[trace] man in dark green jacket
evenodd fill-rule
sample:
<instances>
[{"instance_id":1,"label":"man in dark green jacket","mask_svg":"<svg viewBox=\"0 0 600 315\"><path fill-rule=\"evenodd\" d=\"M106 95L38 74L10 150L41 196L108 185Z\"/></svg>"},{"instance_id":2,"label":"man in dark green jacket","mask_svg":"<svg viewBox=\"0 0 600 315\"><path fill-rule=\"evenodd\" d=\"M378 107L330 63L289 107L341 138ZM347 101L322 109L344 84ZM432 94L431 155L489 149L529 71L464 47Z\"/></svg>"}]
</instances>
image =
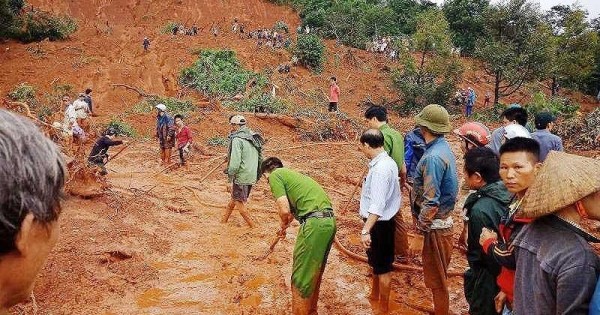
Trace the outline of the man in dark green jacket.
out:
<instances>
[{"instance_id":1,"label":"man in dark green jacket","mask_svg":"<svg viewBox=\"0 0 600 315\"><path fill-rule=\"evenodd\" d=\"M496 278L500 271L500 266L492 259L484 253L479 241L479 236L484 227L497 232L501 217L505 214L511 198L499 176L499 159L491 149L483 147L478 147L467 151L464 156L465 162L464 170L465 180L470 189L477 190L467 198L464 207L466 211L465 219L468 223L467 252L467 260L470 268L464 274L464 290L466 299L469 304L469 313L473 315L496 314L494 299L500 289L496 284Z\"/></svg>"}]
</instances>

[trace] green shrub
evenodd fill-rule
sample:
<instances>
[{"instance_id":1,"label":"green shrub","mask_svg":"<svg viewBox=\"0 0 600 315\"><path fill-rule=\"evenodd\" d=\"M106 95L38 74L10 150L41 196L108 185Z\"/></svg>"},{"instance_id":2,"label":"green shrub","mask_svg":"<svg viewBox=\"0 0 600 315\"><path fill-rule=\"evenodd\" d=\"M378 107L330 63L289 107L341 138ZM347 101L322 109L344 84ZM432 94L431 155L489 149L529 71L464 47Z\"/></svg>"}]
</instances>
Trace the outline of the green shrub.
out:
<instances>
[{"instance_id":1,"label":"green shrub","mask_svg":"<svg viewBox=\"0 0 600 315\"><path fill-rule=\"evenodd\" d=\"M315 35L310 34L308 35L298 35L297 42L294 51L295 54L298 58L299 63L303 65L312 71L318 73L322 71L325 58L325 47L320 38Z\"/></svg>"},{"instance_id":2,"label":"green shrub","mask_svg":"<svg viewBox=\"0 0 600 315\"><path fill-rule=\"evenodd\" d=\"M36 92L34 87L25 83L21 83L14 88L8 95L10 99L14 101L24 102L34 107L37 103L36 96Z\"/></svg>"},{"instance_id":3,"label":"green shrub","mask_svg":"<svg viewBox=\"0 0 600 315\"><path fill-rule=\"evenodd\" d=\"M215 136L207 140L207 144L210 146L227 146L229 141L228 140L227 138Z\"/></svg>"},{"instance_id":4,"label":"green shrub","mask_svg":"<svg viewBox=\"0 0 600 315\"><path fill-rule=\"evenodd\" d=\"M137 135L137 131L130 125L125 122L121 119L119 118L113 117L109 123L107 124L106 128L114 128L117 132L117 134L130 137L133 137Z\"/></svg>"},{"instance_id":5,"label":"green shrub","mask_svg":"<svg viewBox=\"0 0 600 315\"><path fill-rule=\"evenodd\" d=\"M579 104L572 102L569 98L556 96L552 97L547 97L543 92L539 92L534 94L532 99L526 106L527 110L530 115L530 117L534 117L535 114L540 111L548 111L554 114L555 116L565 118L565 119L570 118L576 113L579 108Z\"/></svg>"},{"instance_id":6,"label":"green shrub","mask_svg":"<svg viewBox=\"0 0 600 315\"><path fill-rule=\"evenodd\" d=\"M44 105L43 105L36 109L36 113L38 117L41 121L48 122L48 118L49 118L52 116L53 112L52 108L48 106Z\"/></svg>"},{"instance_id":7,"label":"green shrub","mask_svg":"<svg viewBox=\"0 0 600 315\"><path fill-rule=\"evenodd\" d=\"M273 29L276 31L280 32L282 31L286 33L289 33L289 26L284 21L278 20L274 25Z\"/></svg>"},{"instance_id":8,"label":"green shrub","mask_svg":"<svg viewBox=\"0 0 600 315\"><path fill-rule=\"evenodd\" d=\"M70 17L65 15L52 15L51 13L42 11L33 11L19 16L14 23L16 31L13 35L14 38L26 43L43 40L47 38L51 41L67 39L70 35L76 31L78 27L76 21Z\"/></svg>"},{"instance_id":9,"label":"green shrub","mask_svg":"<svg viewBox=\"0 0 600 315\"><path fill-rule=\"evenodd\" d=\"M254 87L260 89L266 84L266 78L262 77L258 74L243 68L236 57L234 51L230 50L202 50L199 55L199 59L191 67L182 69L179 79L179 82L182 86L192 88L197 90L209 98L225 98L232 97L237 94L244 92L247 83L253 78L256 83Z\"/></svg>"},{"instance_id":10,"label":"green shrub","mask_svg":"<svg viewBox=\"0 0 600 315\"><path fill-rule=\"evenodd\" d=\"M163 34L172 34L175 27L178 27L182 25L181 23L172 21L170 21L161 28L160 33Z\"/></svg>"},{"instance_id":11,"label":"green shrub","mask_svg":"<svg viewBox=\"0 0 600 315\"><path fill-rule=\"evenodd\" d=\"M249 112L283 113L288 109L288 105L282 100L271 96L268 92L260 95L238 101L237 102L229 101L222 103L226 106L236 111Z\"/></svg>"}]
</instances>

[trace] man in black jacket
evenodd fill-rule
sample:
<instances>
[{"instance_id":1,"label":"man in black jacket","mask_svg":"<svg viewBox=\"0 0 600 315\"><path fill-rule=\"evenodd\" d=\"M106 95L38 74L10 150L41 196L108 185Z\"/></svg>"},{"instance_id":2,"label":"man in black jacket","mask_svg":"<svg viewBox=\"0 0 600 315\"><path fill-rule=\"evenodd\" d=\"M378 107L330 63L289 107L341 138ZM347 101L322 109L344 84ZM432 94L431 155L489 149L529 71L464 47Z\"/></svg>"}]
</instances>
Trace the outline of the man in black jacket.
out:
<instances>
[{"instance_id":1,"label":"man in black jacket","mask_svg":"<svg viewBox=\"0 0 600 315\"><path fill-rule=\"evenodd\" d=\"M107 173L105 166L108 160L108 154L107 152L110 146L120 145L121 144L126 143L126 141L117 140L113 140L117 133L114 128L108 128L105 133L105 135L97 139L92 149L88 158L88 164L95 165L101 168L100 175L106 175Z\"/></svg>"}]
</instances>

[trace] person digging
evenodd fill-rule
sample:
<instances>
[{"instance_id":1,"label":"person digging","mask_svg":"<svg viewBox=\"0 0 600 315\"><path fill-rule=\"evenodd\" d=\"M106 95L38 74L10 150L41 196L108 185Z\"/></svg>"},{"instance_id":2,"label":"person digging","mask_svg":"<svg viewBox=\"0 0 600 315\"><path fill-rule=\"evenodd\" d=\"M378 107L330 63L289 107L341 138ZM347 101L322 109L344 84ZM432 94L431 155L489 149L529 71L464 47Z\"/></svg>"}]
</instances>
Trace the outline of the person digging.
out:
<instances>
[{"instance_id":1,"label":"person digging","mask_svg":"<svg viewBox=\"0 0 600 315\"><path fill-rule=\"evenodd\" d=\"M226 223L236 207L250 228L256 227L247 210L246 204L252 187L256 182L258 178L261 159L262 139L259 135L247 127L245 117L240 115L235 115L230 117L229 121L231 128L231 132L229 136L228 165L225 172L232 183L231 195L231 199L227 206L225 214L222 218L221 223Z\"/></svg>"},{"instance_id":2,"label":"person digging","mask_svg":"<svg viewBox=\"0 0 600 315\"><path fill-rule=\"evenodd\" d=\"M336 232L336 222L332 208L331 200L321 186L313 179L296 171L283 167L281 160L273 156L261 163L261 172L267 180L277 204L278 212L281 222L281 228L278 234L280 238L285 238L286 230L294 219L299 221L300 225L293 253L293 270L291 278L292 304L292 311L293 315L317 314L317 307L320 285L330 249Z\"/></svg>"},{"instance_id":3,"label":"person digging","mask_svg":"<svg viewBox=\"0 0 600 315\"><path fill-rule=\"evenodd\" d=\"M88 158L88 162L90 165L94 165L98 166L101 170L100 175L104 175L108 174L105 165L108 160L108 149L112 146L121 145L127 141L113 140L117 133L117 131L113 128L108 128L102 137L98 138L93 147Z\"/></svg>"}]
</instances>

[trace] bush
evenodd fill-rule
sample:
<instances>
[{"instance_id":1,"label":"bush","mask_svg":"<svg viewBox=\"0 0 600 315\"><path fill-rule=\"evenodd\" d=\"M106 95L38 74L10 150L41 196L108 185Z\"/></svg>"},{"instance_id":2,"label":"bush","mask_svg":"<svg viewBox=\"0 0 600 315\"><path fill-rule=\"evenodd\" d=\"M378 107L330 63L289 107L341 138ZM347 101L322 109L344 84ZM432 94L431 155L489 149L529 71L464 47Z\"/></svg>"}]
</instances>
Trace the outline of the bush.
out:
<instances>
[{"instance_id":1,"label":"bush","mask_svg":"<svg viewBox=\"0 0 600 315\"><path fill-rule=\"evenodd\" d=\"M325 47L320 38L315 35L310 34L308 35L298 35L296 46L294 50L294 53L298 58L299 63L303 65L312 71L318 73L322 71L325 58Z\"/></svg>"},{"instance_id":2,"label":"bush","mask_svg":"<svg viewBox=\"0 0 600 315\"><path fill-rule=\"evenodd\" d=\"M255 81L254 88L262 88L266 83L266 78L243 68L236 57L234 51L228 50L202 50L199 55L199 59L191 67L182 69L179 79L179 83L185 87L194 88L209 98L221 98L232 97L237 94L245 91L246 85L252 78Z\"/></svg>"},{"instance_id":3,"label":"bush","mask_svg":"<svg viewBox=\"0 0 600 315\"><path fill-rule=\"evenodd\" d=\"M137 114L140 113L149 113L155 111L155 106L161 103L166 105L169 112L174 115L177 114L186 114L197 109L191 100L187 99L181 99L166 97L148 97L137 103L128 111L131 113Z\"/></svg>"},{"instance_id":4,"label":"bush","mask_svg":"<svg viewBox=\"0 0 600 315\"><path fill-rule=\"evenodd\" d=\"M37 103L35 92L36 92L34 87L25 83L21 83L14 88L8 95L11 100L15 101L24 102L34 108Z\"/></svg>"},{"instance_id":5,"label":"bush","mask_svg":"<svg viewBox=\"0 0 600 315\"><path fill-rule=\"evenodd\" d=\"M289 27L284 21L278 20L274 25L273 29L276 31L282 31L286 33L289 33Z\"/></svg>"},{"instance_id":6,"label":"bush","mask_svg":"<svg viewBox=\"0 0 600 315\"><path fill-rule=\"evenodd\" d=\"M572 102L569 98L556 96L548 98L544 93L540 92L534 94L532 100L526 106L527 110L532 118L537 112L542 111L548 111L554 114L555 116L560 117L567 119L572 117L576 113L579 108L579 104Z\"/></svg>"},{"instance_id":7,"label":"bush","mask_svg":"<svg viewBox=\"0 0 600 315\"><path fill-rule=\"evenodd\" d=\"M172 21L170 21L161 28L160 33L163 34L172 34L175 27L178 27L182 25L181 23Z\"/></svg>"},{"instance_id":8,"label":"bush","mask_svg":"<svg viewBox=\"0 0 600 315\"><path fill-rule=\"evenodd\" d=\"M287 104L282 100L271 96L268 92L260 95L245 99L235 102L224 102L224 105L236 111L249 112L274 113L280 113L284 112L289 108Z\"/></svg>"},{"instance_id":9,"label":"bush","mask_svg":"<svg viewBox=\"0 0 600 315\"><path fill-rule=\"evenodd\" d=\"M130 137L133 137L137 135L137 131L130 125L126 123L122 120L119 118L115 118L110 119L112 120L107 124L106 128L114 128L117 132L117 134Z\"/></svg>"},{"instance_id":10,"label":"bush","mask_svg":"<svg viewBox=\"0 0 600 315\"><path fill-rule=\"evenodd\" d=\"M44 11L33 11L19 16L14 22L15 31L12 37L26 43L43 40L47 38L51 41L67 39L70 35L76 31L78 27L76 21L67 15L56 16Z\"/></svg>"}]
</instances>

